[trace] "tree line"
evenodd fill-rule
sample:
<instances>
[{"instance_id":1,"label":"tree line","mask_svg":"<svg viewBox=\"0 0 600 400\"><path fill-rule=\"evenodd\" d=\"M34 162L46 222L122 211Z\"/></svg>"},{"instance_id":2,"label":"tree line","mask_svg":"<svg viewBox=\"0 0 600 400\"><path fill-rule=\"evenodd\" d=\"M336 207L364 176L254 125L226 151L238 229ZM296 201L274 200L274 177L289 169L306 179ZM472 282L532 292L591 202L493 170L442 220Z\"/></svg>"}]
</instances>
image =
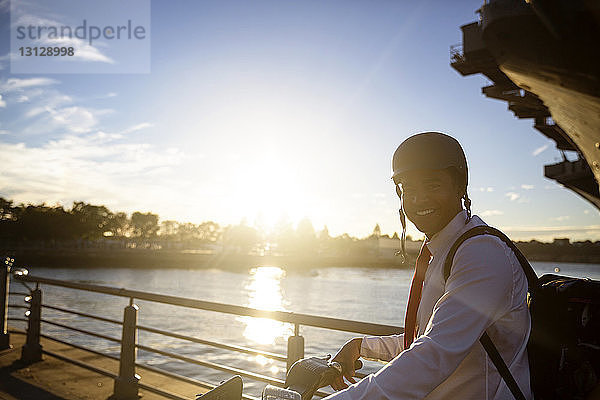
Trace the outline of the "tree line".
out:
<instances>
[{"instance_id":1,"label":"tree line","mask_svg":"<svg viewBox=\"0 0 600 400\"><path fill-rule=\"evenodd\" d=\"M114 212L103 205L96 205L80 201L75 201L69 209L61 205L31 204L15 204L10 200L0 197L0 239L3 243L3 247L20 246L43 243L43 247L82 247L82 242L91 247L95 243L120 243L122 247L179 248L192 248L210 244L220 244L238 253L244 253L258 249L271 250L288 254L309 254L326 250L330 253L349 255L368 251L370 242L373 238L388 237L382 234L377 224L372 235L363 239L358 239L345 233L336 237L330 236L327 226L317 232L308 218L302 219L295 228L291 222L282 221L270 232L265 232L255 227L249 226L243 221L237 225L222 226L215 222L208 221L198 224L169 220L161 221L156 213L135 211L130 215L124 212Z\"/></svg>"},{"instance_id":2,"label":"tree line","mask_svg":"<svg viewBox=\"0 0 600 400\"><path fill-rule=\"evenodd\" d=\"M10 200L0 197L0 248L8 249L16 247L77 247L124 247L166 249L196 249L213 245L231 252L246 254L250 252L272 252L289 255L306 255L325 254L333 256L348 256L381 255L379 248L381 239L399 243L397 232L390 236L382 234L378 223L369 236L359 239L345 233L335 237L331 236L326 226L317 232L310 221L305 218L294 227L291 222L282 221L269 232L250 226L243 221L237 225L222 226L212 221L206 221L199 224L170 220L160 221L159 215L149 212L134 212L130 215L124 212L113 212L103 205L96 205L80 201L75 201L69 209L61 205L50 206L45 204L15 204ZM531 260L555 260L591 262L600 262L600 241L571 242L567 239L555 239L554 243L542 243L534 240L515 243Z\"/></svg>"},{"instance_id":3,"label":"tree line","mask_svg":"<svg viewBox=\"0 0 600 400\"><path fill-rule=\"evenodd\" d=\"M129 238L134 239L151 239L159 237L168 240L183 240L198 239L202 241L216 241L221 233L221 228L217 223L209 221L201 224L181 223L174 221L163 221L159 224L159 215L149 212L144 213L137 211L128 216L126 212L113 212L103 205L96 205L84 202L75 202L69 209L61 205L49 206L44 203L40 204L21 204L15 205L12 201L0 197L0 238L23 242L24 241L49 240L59 241L113 239Z\"/></svg>"}]
</instances>

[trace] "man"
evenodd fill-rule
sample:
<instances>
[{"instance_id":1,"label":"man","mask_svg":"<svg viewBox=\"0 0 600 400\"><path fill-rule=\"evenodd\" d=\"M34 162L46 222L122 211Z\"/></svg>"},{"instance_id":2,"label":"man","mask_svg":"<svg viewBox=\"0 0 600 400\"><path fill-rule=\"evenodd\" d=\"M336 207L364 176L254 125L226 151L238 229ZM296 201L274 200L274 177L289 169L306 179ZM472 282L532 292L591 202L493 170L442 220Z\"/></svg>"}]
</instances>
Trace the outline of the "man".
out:
<instances>
[{"instance_id":1,"label":"man","mask_svg":"<svg viewBox=\"0 0 600 400\"><path fill-rule=\"evenodd\" d=\"M460 145L453 137L437 132L425 132L410 137L399 146L393 157L393 179L401 199L401 220L405 231L404 214L426 236L413 279L405 320L405 333L400 335L357 338L348 341L332 359L342 364L345 378L354 384L354 361L360 357L390 361L380 371L349 387L341 376L332 386L335 390L345 389L327 398L337 399L513 399L512 395L479 341L483 333L487 332L527 398L532 398L526 347L530 328L530 318L526 303L527 280L515 255L503 241L492 235L478 235L467 240L457 249L448 280L444 281L443 266L450 247L466 230L485 224L479 217L470 215L470 200L467 194L468 173L466 159Z\"/></svg>"}]
</instances>

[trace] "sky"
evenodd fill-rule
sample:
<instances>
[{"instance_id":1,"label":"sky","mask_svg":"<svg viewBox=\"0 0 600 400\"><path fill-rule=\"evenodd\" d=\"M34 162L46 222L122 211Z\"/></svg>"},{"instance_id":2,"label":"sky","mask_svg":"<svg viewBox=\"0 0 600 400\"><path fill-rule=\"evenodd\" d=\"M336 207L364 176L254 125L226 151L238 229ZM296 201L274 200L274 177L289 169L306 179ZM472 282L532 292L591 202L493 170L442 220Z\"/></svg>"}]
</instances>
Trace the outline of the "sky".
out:
<instances>
[{"instance_id":1,"label":"sky","mask_svg":"<svg viewBox=\"0 0 600 400\"><path fill-rule=\"evenodd\" d=\"M456 137L463 145L469 164L469 192L474 213L518 240L568 237L574 240L600 240L600 212L585 200L543 176L543 165L562 160L552 141L533 129L531 119L518 120L507 108L507 103L483 97L481 88L490 84L482 75L463 77L450 66L449 46L462 42L460 26L476 20L481 1L319 0L277 0L153 1L144 5L103 12L97 1L75 2L89 7L89 15L122 20L146 21L145 48L118 48L117 40L87 44L75 38L66 43L82 50L71 69L61 73L50 68L24 73L26 61L10 62L19 58L11 44L11 27L22 21L74 21L67 8L40 9L43 0L18 2L30 7L12 11L7 0L0 2L0 196L17 202L71 205L74 200L106 205L114 211L159 213L159 218L198 223L211 220L223 225L245 223L267 230L285 221L293 223L308 217L318 231L326 225L331 235L369 236L377 222L385 234L401 230L398 214L399 203L391 178L391 156L398 145L410 135L424 131L441 131ZM410 224L408 235L423 236Z\"/></svg>"}]
</instances>

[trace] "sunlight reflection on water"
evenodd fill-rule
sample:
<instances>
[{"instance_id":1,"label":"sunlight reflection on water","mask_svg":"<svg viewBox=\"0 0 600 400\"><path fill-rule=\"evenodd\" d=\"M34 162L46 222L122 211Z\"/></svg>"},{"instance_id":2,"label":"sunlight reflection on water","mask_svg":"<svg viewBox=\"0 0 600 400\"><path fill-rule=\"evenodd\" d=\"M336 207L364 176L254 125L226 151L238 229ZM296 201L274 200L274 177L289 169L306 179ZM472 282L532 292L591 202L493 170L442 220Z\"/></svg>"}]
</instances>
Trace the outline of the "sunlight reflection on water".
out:
<instances>
[{"instance_id":1,"label":"sunlight reflection on water","mask_svg":"<svg viewBox=\"0 0 600 400\"><path fill-rule=\"evenodd\" d=\"M281 281L285 276L285 271L278 267L260 266L262 267L251 268L249 276L250 280L246 288L249 291L248 306L252 308L273 311L280 311L285 310L281 286ZM246 324L243 336L249 340L263 345L274 344L277 339L283 339L290 335L292 331L291 325L269 319L248 317L241 317L237 319Z\"/></svg>"}]
</instances>

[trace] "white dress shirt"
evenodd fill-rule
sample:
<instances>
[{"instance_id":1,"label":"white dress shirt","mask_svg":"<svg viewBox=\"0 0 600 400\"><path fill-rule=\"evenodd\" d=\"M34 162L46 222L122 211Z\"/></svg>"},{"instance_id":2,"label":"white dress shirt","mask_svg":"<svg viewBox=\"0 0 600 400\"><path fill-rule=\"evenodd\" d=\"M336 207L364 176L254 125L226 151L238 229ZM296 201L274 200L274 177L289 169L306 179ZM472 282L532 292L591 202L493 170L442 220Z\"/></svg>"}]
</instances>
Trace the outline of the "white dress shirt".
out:
<instances>
[{"instance_id":1,"label":"white dress shirt","mask_svg":"<svg viewBox=\"0 0 600 400\"><path fill-rule=\"evenodd\" d=\"M488 235L480 235L469 239L462 244L456 253L449 278L444 285L443 270L444 262L450 248L462 233L473 227L486 224L476 215L465 225L467 213L463 210L427 243L433 257L427 269L420 303L417 314L418 336L408 349L403 349L403 334L390 336L367 336L362 340L361 356L389 361L382 369L344 390L327 397L335 400L350 399L477 399L496 400L513 399L512 395L479 341L484 331L488 333L527 399L532 399L526 347L530 329L530 316L526 305L527 280L515 255L501 239Z\"/></svg>"}]
</instances>

